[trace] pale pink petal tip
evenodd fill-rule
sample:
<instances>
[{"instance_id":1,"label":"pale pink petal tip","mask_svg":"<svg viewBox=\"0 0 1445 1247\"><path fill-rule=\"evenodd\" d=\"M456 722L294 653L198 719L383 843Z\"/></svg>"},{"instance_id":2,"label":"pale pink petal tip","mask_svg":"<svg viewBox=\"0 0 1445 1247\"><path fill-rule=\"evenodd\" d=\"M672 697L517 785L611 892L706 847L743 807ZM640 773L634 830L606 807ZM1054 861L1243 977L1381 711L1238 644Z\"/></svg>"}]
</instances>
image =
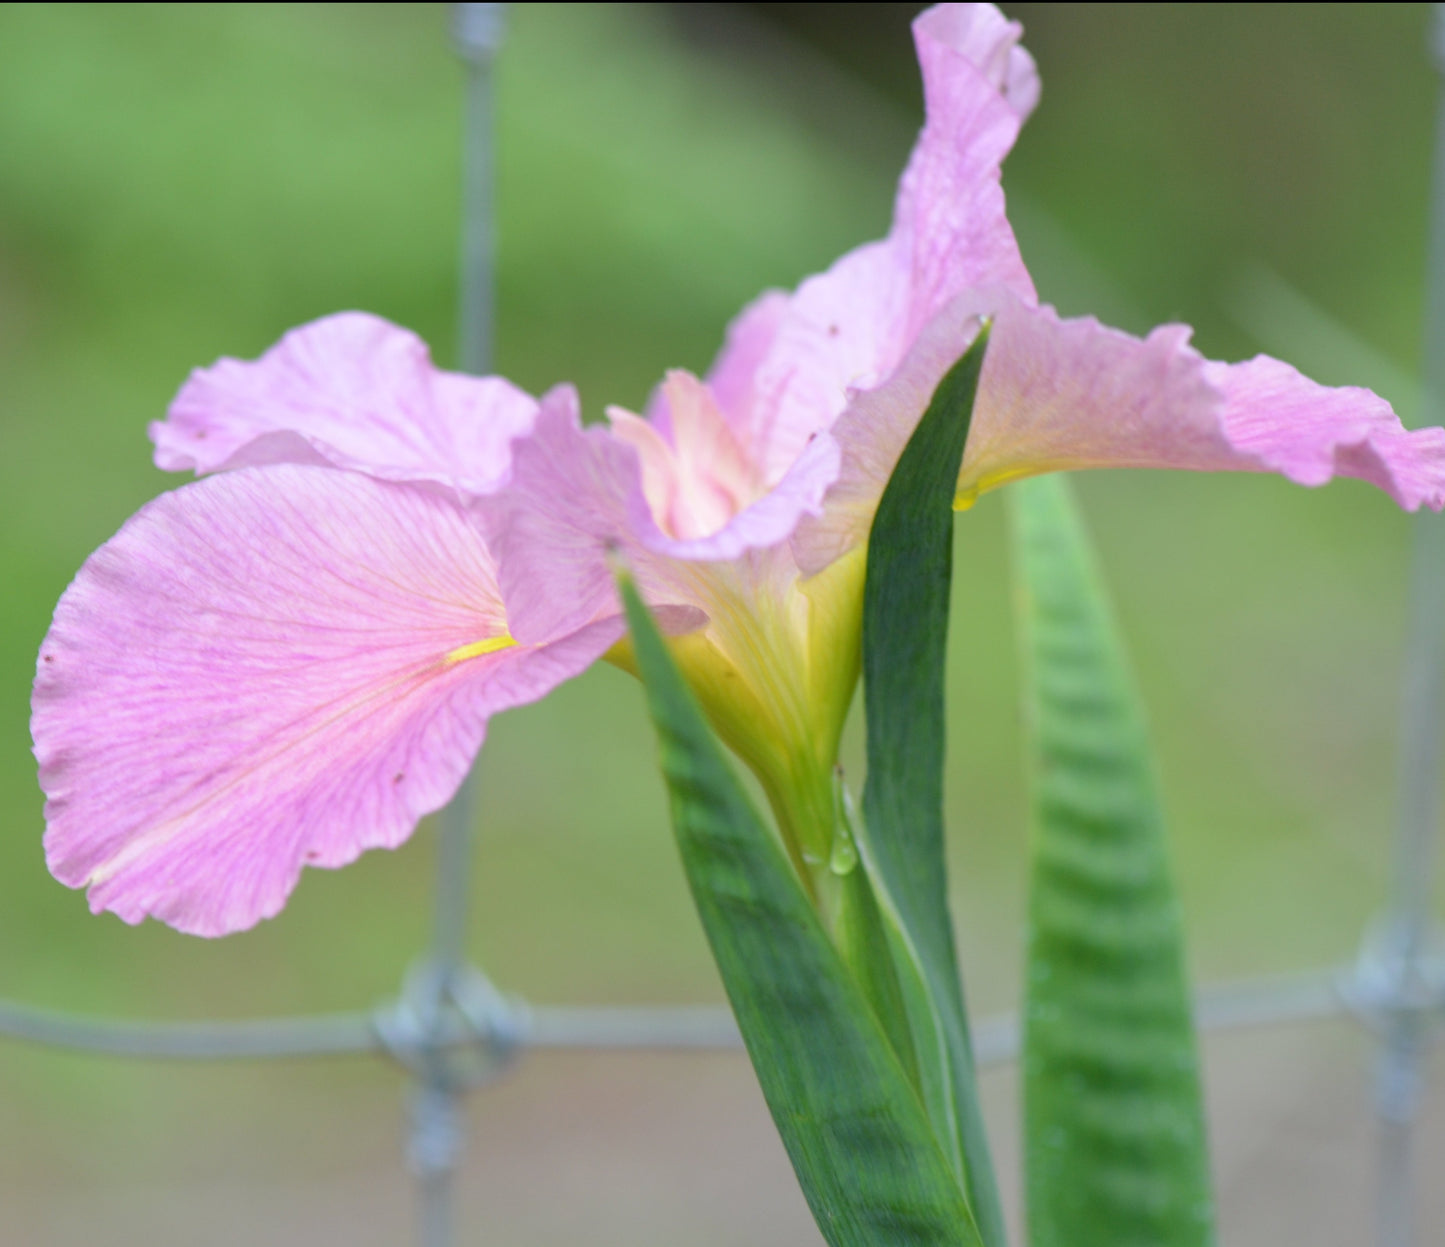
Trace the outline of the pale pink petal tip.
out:
<instances>
[{"instance_id":1,"label":"pale pink petal tip","mask_svg":"<svg viewBox=\"0 0 1445 1247\"><path fill-rule=\"evenodd\" d=\"M1331 388L1317 384L1279 360L1261 356L1240 364L1207 363L1205 376L1224 394L1223 431L1234 449L1264 470L1276 471L1301 485L1318 486L1337 476L1354 477L1377 485L1408 511L1424 506L1439 511L1445 504L1445 430L1437 427L1406 431L1387 402L1370 391L1354 387Z\"/></svg>"},{"instance_id":2,"label":"pale pink petal tip","mask_svg":"<svg viewBox=\"0 0 1445 1247\"><path fill-rule=\"evenodd\" d=\"M62 598L38 660L31 726L47 805L46 857L55 876L70 886L87 887L92 910L111 910L131 924L149 915L191 934L214 936L243 929L280 911L305 865L337 867L372 847L394 847L455 792L480 746L490 714L537 698L587 666L621 634L620 624L600 624L543 649L507 644L491 559L468 512L437 493L320 468L290 465L242 470L185 487L150 503L88 561Z\"/></svg>"},{"instance_id":3,"label":"pale pink petal tip","mask_svg":"<svg viewBox=\"0 0 1445 1247\"><path fill-rule=\"evenodd\" d=\"M926 74L929 67L928 45L939 45L959 55L983 76L1017 115L1020 121L1025 120L1037 105L1040 95L1040 81L1034 58L1018 43L1024 31L1020 24L1009 20L992 4L949 3L937 5L925 11L916 19L914 28Z\"/></svg>"},{"instance_id":4,"label":"pale pink petal tip","mask_svg":"<svg viewBox=\"0 0 1445 1247\"><path fill-rule=\"evenodd\" d=\"M172 403L167 420L149 426L159 468L200 472L281 462L335 465L386 479L440 482L473 494L488 493L504 483L510 467L510 441L531 429L537 402L501 377L476 378L435 369L425 344L413 334L370 314L348 311L292 330L257 361L224 360L193 373Z\"/></svg>"}]
</instances>

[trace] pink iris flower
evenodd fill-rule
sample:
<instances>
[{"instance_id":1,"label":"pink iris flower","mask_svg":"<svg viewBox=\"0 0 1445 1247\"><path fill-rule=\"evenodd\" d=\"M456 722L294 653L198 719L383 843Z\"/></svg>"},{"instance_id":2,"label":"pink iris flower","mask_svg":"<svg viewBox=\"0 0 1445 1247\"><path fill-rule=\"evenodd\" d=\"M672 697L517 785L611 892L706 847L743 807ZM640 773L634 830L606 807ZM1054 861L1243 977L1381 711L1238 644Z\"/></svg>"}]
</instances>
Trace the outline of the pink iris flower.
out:
<instances>
[{"instance_id":1,"label":"pink iris flower","mask_svg":"<svg viewBox=\"0 0 1445 1247\"><path fill-rule=\"evenodd\" d=\"M837 821L831 779L843 720L857 680L864 554L872 518L890 474L944 374L970 346L986 318L993 324L955 498L958 509L1005 482L1049 471L1102 467L1269 471L1313 487L1341 474L1373 482L1407 509L1445 504L1445 429L1405 432L1387 403L1365 389L1326 389L1267 356L1237 365L1209 362L1190 346L1187 326L1163 325L1143 339L1040 305L1005 213L1000 165L1040 95L1035 63L1018 42L1022 30L988 4L946 4L922 13L913 26L925 90L926 122L900 183L889 236L854 250L790 294L769 291L740 314L706 380L670 372L645 419L613 409L610 429L584 428L561 402L544 410L531 437L517 445L512 486L498 502L502 594L516 609L516 627L543 635L578 625L612 599L604 549L621 549L651 603L694 606L708 617L703 628L674 642L675 652L718 731L760 777L801 876L822 876ZM567 568L578 591L533 604L508 577L544 556Z\"/></svg>"},{"instance_id":2,"label":"pink iris flower","mask_svg":"<svg viewBox=\"0 0 1445 1247\"><path fill-rule=\"evenodd\" d=\"M190 932L219 935L277 912L306 864L340 866L371 846L394 846L455 791L480 746L490 714L539 697L604 654L628 665L610 563L619 551L674 632L674 652L718 731L761 779L803 880L824 869L837 820L832 774L844 718L857 683L864 560L871 517L894 465L941 378L990 319L991 337L958 486L958 506L1007 481L1051 470L1122 466L1273 471L1310 486L1342 474L1372 481L1406 508L1445 505L1445 430L1404 431L1386 403L1364 389L1324 389L1273 358L1229 366L1201 358L1183 326L1164 326L1142 339L1040 305L1005 214L999 168L1038 97L1038 76L1014 25L990 5L939 5L914 23L928 116L900 185L890 235L851 252L791 293L767 292L739 315L707 379L669 372L645 419L614 408L607 428L582 428L575 393L562 386L536 402L499 378L472 379L435 370L415 338L374 318L349 313L295 331L254 364L227 360L192 377L152 434L160 467L222 473L151 502L89 560L61 601L38 663L32 732L48 802L47 856L54 874L130 922L150 914Z\"/></svg>"}]
</instances>

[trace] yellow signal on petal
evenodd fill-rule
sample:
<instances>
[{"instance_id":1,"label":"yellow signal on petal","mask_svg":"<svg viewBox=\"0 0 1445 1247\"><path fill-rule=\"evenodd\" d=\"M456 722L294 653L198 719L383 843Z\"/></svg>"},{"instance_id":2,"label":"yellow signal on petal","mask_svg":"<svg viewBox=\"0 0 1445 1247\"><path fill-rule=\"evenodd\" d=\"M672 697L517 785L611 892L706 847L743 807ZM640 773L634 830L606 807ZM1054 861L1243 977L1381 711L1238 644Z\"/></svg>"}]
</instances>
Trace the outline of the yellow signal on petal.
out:
<instances>
[{"instance_id":1,"label":"yellow signal on petal","mask_svg":"<svg viewBox=\"0 0 1445 1247\"><path fill-rule=\"evenodd\" d=\"M508 632L498 636L471 643L454 649L445 656L444 662L448 665L453 665L470 659L499 651L518 644Z\"/></svg>"}]
</instances>

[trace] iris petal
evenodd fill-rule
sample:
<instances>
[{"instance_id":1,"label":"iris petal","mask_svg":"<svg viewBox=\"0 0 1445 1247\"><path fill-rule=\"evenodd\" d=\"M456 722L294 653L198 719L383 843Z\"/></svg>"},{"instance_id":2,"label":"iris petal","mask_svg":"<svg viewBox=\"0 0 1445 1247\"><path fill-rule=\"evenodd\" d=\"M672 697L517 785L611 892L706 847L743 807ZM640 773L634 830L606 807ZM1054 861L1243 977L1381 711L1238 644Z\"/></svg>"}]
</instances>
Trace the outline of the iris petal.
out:
<instances>
[{"instance_id":1,"label":"iris petal","mask_svg":"<svg viewBox=\"0 0 1445 1247\"><path fill-rule=\"evenodd\" d=\"M454 794L480 746L490 714L537 698L590 664L621 634L616 620L584 628L548 646L509 645L492 559L469 511L432 492L315 467L290 465L242 470L189 485L149 503L88 561L63 597L39 656L31 723L47 806L46 852L53 874L72 886L88 886L93 910L112 910L130 923L150 914L188 932L213 936L247 927L279 911L305 865L341 866L371 847L393 847Z\"/></svg>"},{"instance_id":2,"label":"iris petal","mask_svg":"<svg viewBox=\"0 0 1445 1247\"><path fill-rule=\"evenodd\" d=\"M436 369L422 340L376 316L353 312L334 315L291 331L257 361L226 359L193 373L174 400L166 420L150 425L159 468L203 472L282 462L334 465L392 480L432 481L453 485L470 494L486 494L504 483L510 466L510 441L530 430L537 408L536 400L500 377L478 378Z\"/></svg>"}]
</instances>

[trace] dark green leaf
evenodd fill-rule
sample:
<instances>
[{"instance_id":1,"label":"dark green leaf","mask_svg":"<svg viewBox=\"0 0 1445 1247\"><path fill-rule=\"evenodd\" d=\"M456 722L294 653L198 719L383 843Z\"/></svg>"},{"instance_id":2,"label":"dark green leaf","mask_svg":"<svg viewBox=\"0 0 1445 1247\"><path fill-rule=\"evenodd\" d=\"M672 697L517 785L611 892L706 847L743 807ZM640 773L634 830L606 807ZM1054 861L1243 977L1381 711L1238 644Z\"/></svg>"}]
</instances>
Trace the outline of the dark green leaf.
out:
<instances>
[{"instance_id":1,"label":"dark green leaf","mask_svg":"<svg viewBox=\"0 0 1445 1247\"><path fill-rule=\"evenodd\" d=\"M1034 809L1024 1050L1026 1189L1032 1247L1200 1247L1214 1241L1205 1133L1179 921L1143 719L1090 548L1064 478L1040 477L1012 487L1034 786Z\"/></svg>"},{"instance_id":2,"label":"dark green leaf","mask_svg":"<svg viewBox=\"0 0 1445 1247\"><path fill-rule=\"evenodd\" d=\"M947 901L943 824L944 668L952 564L953 500L988 338L987 329L943 379L889 481L871 529L865 591L863 654L868 759L860 847L885 919L910 1020L925 1102L941 1143L961 1175L977 1223L987 1247L1004 1247L1004 1224L980 1112L963 995Z\"/></svg>"},{"instance_id":3,"label":"dark green leaf","mask_svg":"<svg viewBox=\"0 0 1445 1247\"><path fill-rule=\"evenodd\" d=\"M659 737L675 832L689 884L762 1089L819 1227L832 1247L980 1247L980 1241L954 1172L940 1149L913 1086L859 987L830 941L784 854L730 769L629 578L620 581L639 668Z\"/></svg>"}]
</instances>

